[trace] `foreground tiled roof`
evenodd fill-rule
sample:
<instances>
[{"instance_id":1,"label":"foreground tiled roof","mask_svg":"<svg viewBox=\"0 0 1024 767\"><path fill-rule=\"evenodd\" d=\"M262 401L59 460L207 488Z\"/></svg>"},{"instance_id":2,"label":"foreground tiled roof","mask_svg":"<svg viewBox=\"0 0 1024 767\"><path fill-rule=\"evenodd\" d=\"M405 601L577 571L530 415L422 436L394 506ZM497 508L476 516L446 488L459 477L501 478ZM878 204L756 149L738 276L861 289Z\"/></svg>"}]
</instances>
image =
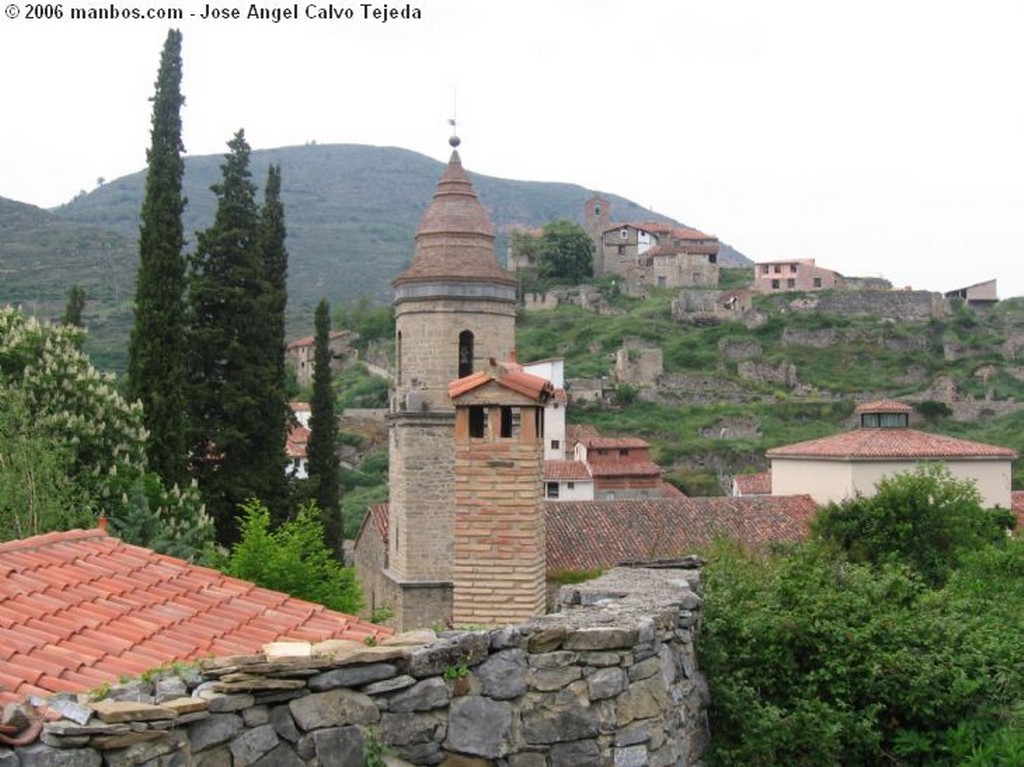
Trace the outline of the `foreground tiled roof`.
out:
<instances>
[{"instance_id":1,"label":"foreground tiled roof","mask_svg":"<svg viewBox=\"0 0 1024 767\"><path fill-rule=\"evenodd\" d=\"M646 441L640 438L632 437L604 437L594 433L593 436L587 435L576 437L589 449L649 448L650 444Z\"/></svg>"},{"instance_id":2,"label":"foreground tiled roof","mask_svg":"<svg viewBox=\"0 0 1024 767\"><path fill-rule=\"evenodd\" d=\"M546 402L555 392L549 380L527 372L517 363L501 363L493 367L493 372L478 371L450 382L448 386L448 394L453 399L494 381L501 387L517 392L534 400Z\"/></svg>"},{"instance_id":3,"label":"foreground tiled roof","mask_svg":"<svg viewBox=\"0 0 1024 767\"><path fill-rule=\"evenodd\" d=\"M809 496L755 496L751 497L689 498L662 500L551 502L545 505L547 546L547 573L555 573L609 568L621 562L679 556L724 538L734 539L748 546L761 546L774 542L791 542L806 538L809 523L818 508Z\"/></svg>"},{"instance_id":4,"label":"foreground tiled roof","mask_svg":"<svg viewBox=\"0 0 1024 767\"><path fill-rule=\"evenodd\" d=\"M885 459L922 460L1003 458L1011 461L1018 455L1014 450L906 428L861 428L850 432L774 448L767 451L768 458L816 458L838 460L862 460Z\"/></svg>"},{"instance_id":5,"label":"foreground tiled roof","mask_svg":"<svg viewBox=\"0 0 1024 767\"><path fill-rule=\"evenodd\" d=\"M134 676L171 661L255 653L267 642L285 639L315 641L388 636L392 631L317 605L123 542L97 529L52 533L0 544L0 705L36 694L93 689L125 675Z\"/></svg>"}]
</instances>

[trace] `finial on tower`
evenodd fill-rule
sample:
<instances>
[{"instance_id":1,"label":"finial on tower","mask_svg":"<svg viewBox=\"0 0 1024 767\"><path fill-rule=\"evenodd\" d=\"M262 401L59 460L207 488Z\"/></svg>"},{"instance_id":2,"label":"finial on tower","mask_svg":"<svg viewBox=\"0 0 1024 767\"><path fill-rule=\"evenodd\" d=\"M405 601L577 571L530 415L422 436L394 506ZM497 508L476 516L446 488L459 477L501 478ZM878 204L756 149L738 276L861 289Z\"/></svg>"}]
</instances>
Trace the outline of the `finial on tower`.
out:
<instances>
[{"instance_id":1,"label":"finial on tower","mask_svg":"<svg viewBox=\"0 0 1024 767\"><path fill-rule=\"evenodd\" d=\"M460 145L461 141L457 134L457 121L456 117L457 113L457 91L453 90L453 104L452 117L447 121L452 128L452 134L449 140L450 146L454 149Z\"/></svg>"}]
</instances>

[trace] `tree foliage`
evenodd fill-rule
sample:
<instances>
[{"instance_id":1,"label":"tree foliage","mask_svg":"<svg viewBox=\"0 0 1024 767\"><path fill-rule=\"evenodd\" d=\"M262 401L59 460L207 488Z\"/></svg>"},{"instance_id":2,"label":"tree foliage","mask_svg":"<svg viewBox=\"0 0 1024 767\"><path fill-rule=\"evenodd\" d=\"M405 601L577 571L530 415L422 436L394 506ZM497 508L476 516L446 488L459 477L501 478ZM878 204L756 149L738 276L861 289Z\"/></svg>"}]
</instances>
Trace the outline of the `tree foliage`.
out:
<instances>
[{"instance_id":1,"label":"tree foliage","mask_svg":"<svg viewBox=\"0 0 1024 767\"><path fill-rule=\"evenodd\" d=\"M233 548L225 571L232 576L252 581L266 588L276 590L344 612L355 613L362 607L362 595L352 568L344 568L333 556L325 541L318 510L312 505L301 508L294 519L285 522L276 529L271 529L270 514L266 506L257 501L248 501L242 506L241 539Z\"/></svg>"},{"instance_id":2,"label":"tree foliage","mask_svg":"<svg viewBox=\"0 0 1024 767\"><path fill-rule=\"evenodd\" d=\"M954 479L944 464L921 464L914 473L904 473L885 478L878 483L876 493L870 497L858 496L841 502L829 504L815 520L814 530L819 537L838 546L854 561L878 564L889 561L905 564L930 583L940 584L955 566L964 552L973 550L986 543L998 540L1005 535L1004 516L982 509L980 493L972 482Z\"/></svg>"},{"instance_id":3,"label":"tree foliage","mask_svg":"<svg viewBox=\"0 0 1024 767\"><path fill-rule=\"evenodd\" d=\"M310 433L307 445L309 478L314 485L313 491L317 506L323 513L327 542L339 554L344 539L343 524L341 517L339 475L340 466L337 451L337 420L335 410L335 395L332 380L330 338L330 310L328 302L322 298L316 309L315 316L314 364L313 373L313 394L311 402Z\"/></svg>"},{"instance_id":4,"label":"tree foliage","mask_svg":"<svg viewBox=\"0 0 1024 767\"><path fill-rule=\"evenodd\" d=\"M526 256L537 265L540 278L578 283L593 275L593 242L588 233L580 226L564 219L560 219L547 223L538 237L521 231L513 232L511 240L513 251Z\"/></svg>"},{"instance_id":5,"label":"tree foliage","mask_svg":"<svg viewBox=\"0 0 1024 767\"><path fill-rule=\"evenodd\" d=\"M193 486L167 491L158 477L147 471L144 445L146 436L139 403L128 403L118 392L113 377L97 371L80 348L81 331L71 326L43 324L12 309L0 309L0 433L0 510L0 536L15 537L91 524L103 513L118 531L131 517L139 522L123 536L127 541L185 557L211 540L212 529ZM133 490L146 487L144 497Z\"/></svg>"},{"instance_id":6,"label":"tree foliage","mask_svg":"<svg viewBox=\"0 0 1024 767\"><path fill-rule=\"evenodd\" d=\"M833 542L817 538L779 555L758 555L722 546L705 571L705 609L698 649L710 685L712 738L708 764L717 767L760 765L1012 765L1024 748L1024 631L1024 543L1016 539L976 535L976 519L961 513L951 529L973 543L959 547L956 560L940 586L916 571L919 558L898 548L890 555L853 561ZM958 481L922 469L897 484L903 495L932 492L937 505L970 501ZM870 531L882 542L885 524L895 539L904 534L899 513L877 519Z\"/></svg>"},{"instance_id":7,"label":"tree foliage","mask_svg":"<svg viewBox=\"0 0 1024 767\"><path fill-rule=\"evenodd\" d=\"M243 502L254 497L264 499L280 519L287 503L284 445L285 414L278 356L284 349L268 347L275 335L277 318L268 312L268 303L280 300L270 285L261 234L261 219L249 168L250 149L241 130L232 138L222 169L222 182L213 187L219 203L213 226L199 233L197 250L191 259L190 290L190 326L188 347L191 450L194 473L216 524L218 541L226 546L237 540L236 512Z\"/></svg>"},{"instance_id":8,"label":"tree foliage","mask_svg":"<svg viewBox=\"0 0 1024 767\"><path fill-rule=\"evenodd\" d=\"M180 31L170 30L163 49L153 98L151 145L147 152L148 166L139 237L139 267L136 281L135 316L129 345L128 390L130 399L142 401L144 423L149 434L146 450L150 467L169 485L187 485L185 365L186 262L183 253L184 237L181 217L186 201L181 190L184 171L181 110L184 100L180 90L182 71Z\"/></svg>"},{"instance_id":9,"label":"tree foliage","mask_svg":"<svg viewBox=\"0 0 1024 767\"><path fill-rule=\"evenodd\" d=\"M86 301L86 292L84 288L79 285L73 285L69 291L68 297L63 318L63 324L72 325L80 328L84 328L82 317Z\"/></svg>"}]
</instances>

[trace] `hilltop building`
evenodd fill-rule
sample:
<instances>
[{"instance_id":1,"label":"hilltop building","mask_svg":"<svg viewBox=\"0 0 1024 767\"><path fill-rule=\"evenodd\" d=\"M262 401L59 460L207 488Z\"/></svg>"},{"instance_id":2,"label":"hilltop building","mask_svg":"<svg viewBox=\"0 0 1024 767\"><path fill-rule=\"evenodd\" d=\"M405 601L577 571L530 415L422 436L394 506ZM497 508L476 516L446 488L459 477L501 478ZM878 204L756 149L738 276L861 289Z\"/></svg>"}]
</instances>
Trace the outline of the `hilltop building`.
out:
<instances>
[{"instance_id":1,"label":"hilltop building","mask_svg":"<svg viewBox=\"0 0 1024 767\"><path fill-rule=\"evenodd\" d=\"M298 386L309 386L312 382L315 365L314 353L315 349L315 339L312 335L287 342L285 349L285 360L295 373ZM329 346L332 358L332 369L336 369L342 361L355 356L355 351L352 347L353 342L359 337L354 331L336 330L329 333Z\"/></svg>"},{"instance_id":2,"label":"hilltop building","mask_svg":"<svg viewBox=\"0 0 1024 767\"><path fill-rule=\"evenodd\" d=\"M911 429L909 421L912 407L889 399L859 405L855 411L859 427L850 432L775 448L766 452L771 464L770 488L773 494L808 493L817 502L823 505L859 494L872 495L878 482L885 477L913 471L918 464L925 461L942 462L955 478L973 481L981 494L984 506L1011 509L1011 463L1018 456L1014 450Z\"/></svg>"},{"instance_id":3,"label":"hilltop building","mask_svg":"<svg viewBox=\"0 0 1024 767\"><path fill-rule=\"evenodd\" d=\"M719 242L717 238L689 227L677 227L660 221L612 223L610 215L610 202L600 195L593 195L584 205L584 226L594 243L594 277L616 275L622 279L621 287L630 295L642 295L649 286L667 288L690 287L717 288L719 276L718 256Z\"/></svg>"}]
</instances>

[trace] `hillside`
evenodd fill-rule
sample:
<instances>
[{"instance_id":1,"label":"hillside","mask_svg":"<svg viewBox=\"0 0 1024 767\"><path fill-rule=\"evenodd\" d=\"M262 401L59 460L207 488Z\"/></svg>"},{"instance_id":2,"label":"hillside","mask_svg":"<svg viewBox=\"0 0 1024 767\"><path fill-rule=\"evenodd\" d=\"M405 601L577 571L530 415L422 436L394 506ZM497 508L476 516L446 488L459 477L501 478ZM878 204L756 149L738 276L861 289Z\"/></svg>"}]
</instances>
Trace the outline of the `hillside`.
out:
<instances>
[{"instance_id":1,"label":"hillside","mask_svg":"<svg viewBox=\"0 0 1024 767\"><path fill-rule=\"evenodd\" d=\"M985 312L948 304L937 317L904 319L865 314L845 315L805 309L808 297L797 294L758 298L753 311L737 320L707 327L672 319L673 294L663 293L643 303L616 296L611 313L598 314L572 305L522 314L517 333L517 357L526 360L560 356L566 358L566 375L581 392L603 377L612 402L592 406L575 399L568 412L571 421L593 424L610 435L640 435L653 443L657 460L690 490L703 494L712 492L722 477L745 471L767 469L763 451L775 446L836 433L850 428L854 403L885 396L923 405L930 418L916 414L914 427L1014 448L1024 455L1024 300L1003 301ZM624 343L661 349L664 369L654 386L615 379L616 355ZM1024 470L1019 459L1014 468L1015 487L1024 485Z\"/></svg>"},{"instance_id":2,"label":"hillside","mask_svg":"<svg viewBox=\"0 0 1024 767\"><path fill-rule=\"evenodd\" d=\"M280 163L290 252L289 315L295 334L309 332L313 307L321 296L336 304L367 295L378 301L390 300L390 281L411 261L414 229L437 184L444 164L420 154L399 148L352 145L312 145L253 151L250 161L255 183L261 186L270 163ZM50 212L12 201L0 200L0 260L5 278L0 301L20 303L43 316L59 316L70 285L83 284L89 296L84 319L90 329L89 349L100 366L117 369L123 367L137 259L135 248L145 177L143 170L109 182ZM593 191L571 184L516 181L471 174L477 191L499 232L499 255L504 252L504 235L514 226L536 227L554 218L581 219L583 202ZM194 245L195 233L211 224L217 200L209 187L220 180L221 155L186 157L185 192L188 199L185 216L186 238ZM618 219L666 219L621 197L606 193ZM747 263L746 257L723 245L722 262Z\"/></svg>"}]
</instances>

